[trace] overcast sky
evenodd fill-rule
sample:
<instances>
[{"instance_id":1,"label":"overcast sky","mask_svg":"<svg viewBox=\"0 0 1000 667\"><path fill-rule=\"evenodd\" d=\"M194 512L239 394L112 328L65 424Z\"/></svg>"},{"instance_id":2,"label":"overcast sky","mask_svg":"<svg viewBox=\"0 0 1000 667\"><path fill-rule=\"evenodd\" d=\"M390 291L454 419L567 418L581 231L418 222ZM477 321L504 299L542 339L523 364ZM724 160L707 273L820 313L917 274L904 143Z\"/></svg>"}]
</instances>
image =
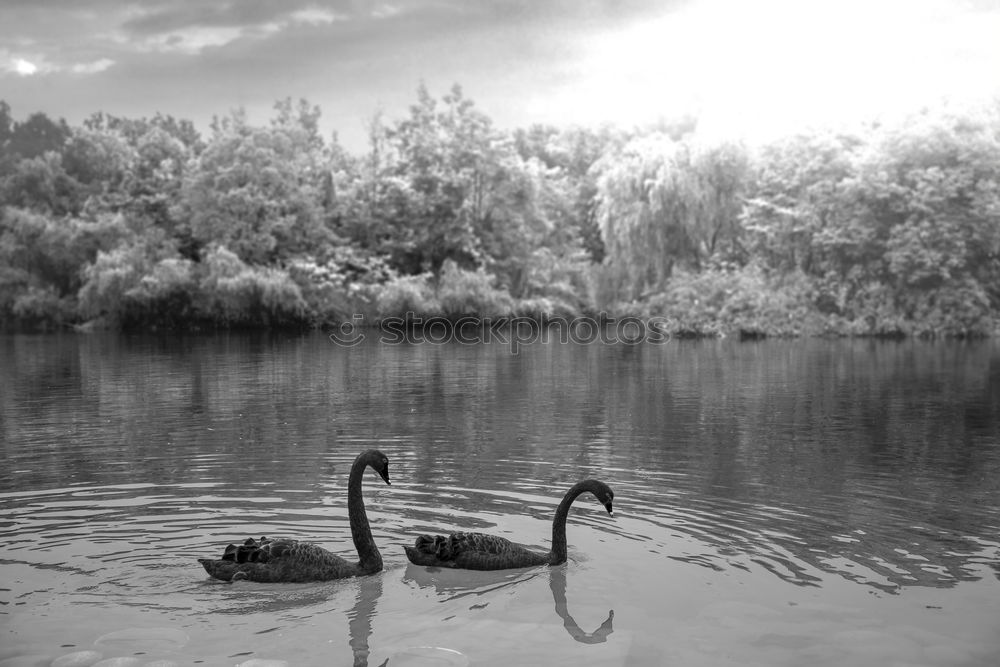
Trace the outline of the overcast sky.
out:
<instances>
[{"instance_id":1,"label":"overcast sky","mask_svg":"<svg viewBox=\"0 0 1000 667\"><path fill-rule=\"evenodd\" d=\"M809 124L821 124L913 109L948 98L958 105L994 97L1000 89L1000 0L195 0L0 0L0 95L19 120L38 110L76 125L95 110L137 118L159 112L193 120L204 132L211 117L244 106L254 122L265 122L278 98L305 98L322 108L325 133L336 131L349 150L362 151L365 123L380 109L390 120L404 115L421 80L437 98L455 82L501 127L511 128L536 122L590 124L606 121L633 124L694 112L701 115L705 131L761 138Z\"/></svg>"}]
</instances>

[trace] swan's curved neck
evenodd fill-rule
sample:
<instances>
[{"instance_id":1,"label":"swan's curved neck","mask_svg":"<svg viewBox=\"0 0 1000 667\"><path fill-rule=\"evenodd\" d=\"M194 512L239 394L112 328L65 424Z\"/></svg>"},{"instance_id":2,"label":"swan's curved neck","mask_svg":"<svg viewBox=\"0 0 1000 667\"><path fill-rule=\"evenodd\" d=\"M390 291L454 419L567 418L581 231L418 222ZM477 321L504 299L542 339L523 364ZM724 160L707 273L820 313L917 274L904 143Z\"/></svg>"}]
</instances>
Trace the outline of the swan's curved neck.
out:
<instances>
[{"instance_id":1,"label":"swan's curved neck","mask_svg":"<svg viewBox=\"0 0 1000 667\"><path fill-rule=\"evenodd\" d=\"M552 537L552 548L550 554L549 565L557 565L567 561L567 549L566 526L569 511L572 504L582 493L589 491L594 494L595 490L592 480L586 480L573 485L565 495L557 509L553 520Z\"/></svg>"},{"instance_id":2,"label":"swan's curved neck","mask_svg":"<svg viewBox=\"0 0 1000 667\"><path fill-rule=\"evenodd\" d=\"M365 571L378 571L382 569L382 558L373 539L362 496L362 483L365 470L369 463L368 457L359 457L352 466L349 477L348 488L348 512L353 541L360 558L360 568Z\"/></svg>"}]
</instances>

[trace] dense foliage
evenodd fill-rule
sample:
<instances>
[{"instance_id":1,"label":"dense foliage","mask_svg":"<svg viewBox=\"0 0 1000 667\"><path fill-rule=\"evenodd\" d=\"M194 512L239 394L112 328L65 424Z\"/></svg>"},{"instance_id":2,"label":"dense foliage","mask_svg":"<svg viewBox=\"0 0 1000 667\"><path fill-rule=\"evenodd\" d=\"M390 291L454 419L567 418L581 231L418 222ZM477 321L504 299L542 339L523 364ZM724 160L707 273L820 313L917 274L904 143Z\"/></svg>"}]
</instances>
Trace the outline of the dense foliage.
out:
<instances>
[{"instance_id":1,"label":"dense foliage","mask_svg":"<svg viewBox=\"0 0 1000 667\"><path fill-rule=\"evenodd\" d=\"M4 328L49 328L72 325L126 328L304 327L393 318L526 316L536 319L588 315L655 317L676 334L980 336L997 332L1000 301L1000 110L966 115L923 112L903 123L791 136L760 148L701 139L694 122L628 131L538 126L504 133L456 87L438 100L421 86L407 116L390 122L378 115L370 122L368 149L357 157L319 135L319 108L280 100L268 125L253 126L241 111L216 120L203 138L190 122L167 116L126 120L97 112L77 128L36 113L19 122L0 101L0 321Z\"/></svg>"}]
</instances>

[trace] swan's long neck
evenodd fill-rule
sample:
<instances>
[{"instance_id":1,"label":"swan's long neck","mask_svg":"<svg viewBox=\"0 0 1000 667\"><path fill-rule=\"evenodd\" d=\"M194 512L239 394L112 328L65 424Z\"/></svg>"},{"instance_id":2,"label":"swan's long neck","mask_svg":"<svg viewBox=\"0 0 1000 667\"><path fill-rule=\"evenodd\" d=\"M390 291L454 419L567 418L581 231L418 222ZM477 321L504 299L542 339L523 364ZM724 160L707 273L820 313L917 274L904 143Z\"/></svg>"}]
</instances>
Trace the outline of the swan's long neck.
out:
<instances>
[{"instance_id":1,"label":"swan's long neck","mask_svg":"<svg viewBox=\"0 0 1000 667\"><path fill-rule=\"evenodd\" d=\"M353 541L360 558L360 568L365 571L378 571L382 569L382 558L374 542L367 516L362 496L362 483L365 470L369 463L368 457L359 457L352 466L349 477L348 490L348 512Z\"/></svg>"},{"instance_id":2,"label":"swan's long neck","mask_svg":"<svg viewBox=\"0 0 1000 667\"><path fill-rule=\"evenodd\" d=\"M567 560L567 549L566 526L569 511L572 504L582 493L589 491L596 494L596 489L593 480L586 480L576 484L570 488L557 508L553 521L552 536L552 546L549 565L557 565L563 563Z\"/></svg>"}]
</instances>

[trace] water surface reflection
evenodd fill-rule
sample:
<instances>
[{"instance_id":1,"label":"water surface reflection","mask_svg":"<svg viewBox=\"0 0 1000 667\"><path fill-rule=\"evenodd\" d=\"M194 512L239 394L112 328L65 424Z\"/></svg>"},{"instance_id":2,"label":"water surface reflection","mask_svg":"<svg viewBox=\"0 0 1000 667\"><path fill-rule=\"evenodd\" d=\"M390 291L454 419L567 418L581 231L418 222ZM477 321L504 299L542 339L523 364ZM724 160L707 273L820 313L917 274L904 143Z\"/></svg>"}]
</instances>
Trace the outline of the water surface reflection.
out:
<instances>
[{"instance_id":1,"label":"water surface reflection","mask_svg":"<svg viewBox=\"0 0 1000 667\"><path fill-rule=\"evenodd\" d=\"M0 399L0 538L4 543L0 612L18 646L45 651L52 640L86 647L124 622L121 609L139 610L192 636L182 661L213 653L202 629L214 623L232 636L258 636L254 656L284 651L306 664L318 655L304 627L327 615L347 620L347 627L325 631L330 643L346 636L352 660L382 663L398 635L418 647L424 635L488 665L523 648L514 643L493 646L484 638L508 630L539 656L555 645L575 660L623 662L656 655L657 625L699 618L688 608L738 608L712 598L716 591L754 590L754 599L773 606L839 604L835 630L849 632L850 619L905 615L909 627L940 628L948 622L923 616L941 606L962 619L939 644L971 643L988 656L992 640L969 635L986 618L996 618L1000 523L1000 344L845 341L677 342L662 346L527 346L514 356L503 346L336 346L320 335L231 337L2 336ZM390 456L394 479L392 491L366 486L365 503L387 571L363 582L276 589L209 585L194 559L245 535L287 536L319 542L336 553L349 551L346 475L357 453L374 445ZM547 550L553 513L564 489L589 476L607 481L615 491L615 519L590 499L575 504L568 521L569 565L506 578L446 581L442 574L407 568L401 545L438 528L491 532ZM602 610L598 618L577 611L589 634L574 621L566 601L567 575L574 607ZM540 629L560 622L574 640L551 643ZM222 644L220 661L248 650L235 639ZM811 614L818 630L835 617ZM811 664L837 664L814 655Z\"/></svg>"},{"instance_id":2,"label":"water surface reflection","mask_svg":"<svg viewBox=\"0 0 1000 667\"><path fill-rule=\"evenodd\" d=\"M607 619L594 631L588 633L581 628L569 611L566 594L566 565L549 568L549 583L552 594L556 612L563 621L564 626L572 638L583 644L594 644L606 642L613 629L614 610L609 610Z\"/></svg>"},{"instance_id":3,"label":"water surface reflection","mask_svg":"<svg viewBox=\"0 0 1000 667\"><path fill-rule=\"evenodd\" d=\"M355 578L358 590L355 603L348 612L349 644L353 654L353 663L355 667L367 667L369 663L370 648L369 641L372 634L372 624L376 611L377 602L382 595L383 587L383 574L372 576ZM388 664L389 659L387 658L380 665Z\"/></svg>"}]
</instances>

